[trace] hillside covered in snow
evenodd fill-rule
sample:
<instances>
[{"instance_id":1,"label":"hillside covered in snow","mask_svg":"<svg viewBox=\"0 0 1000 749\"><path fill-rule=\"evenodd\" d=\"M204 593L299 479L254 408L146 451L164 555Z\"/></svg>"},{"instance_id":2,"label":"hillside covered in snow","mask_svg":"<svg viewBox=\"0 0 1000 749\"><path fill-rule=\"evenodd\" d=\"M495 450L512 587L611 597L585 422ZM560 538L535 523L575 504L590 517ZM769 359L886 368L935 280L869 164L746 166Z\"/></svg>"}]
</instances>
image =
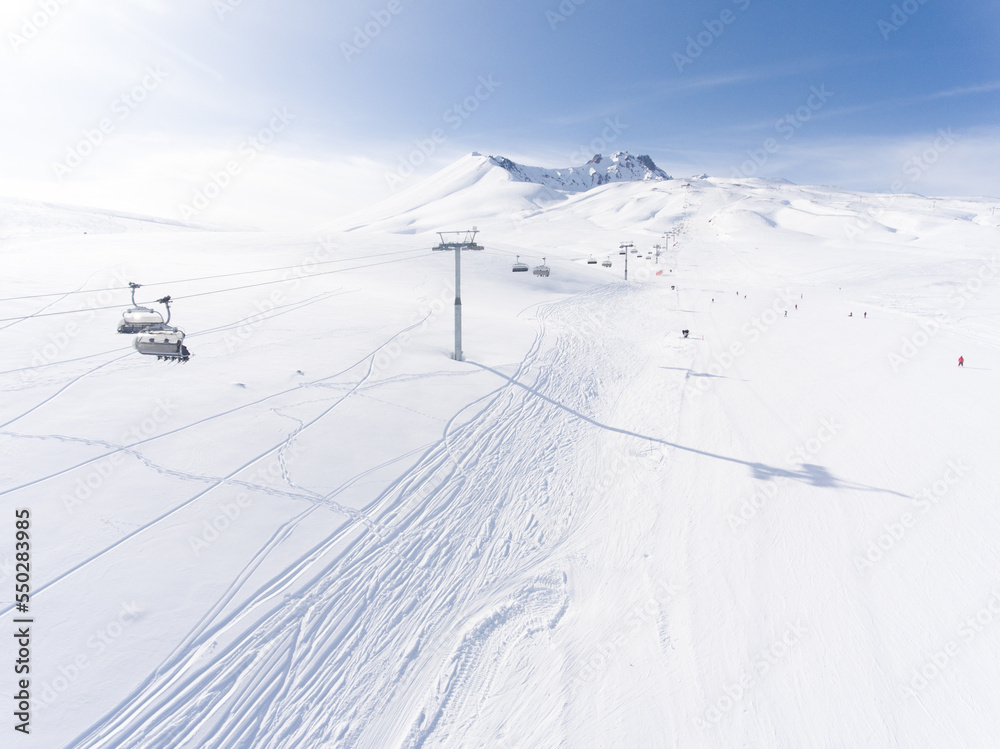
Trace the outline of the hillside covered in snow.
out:
<instances>
[{"instance_id":1,"label":"hillside covered in snow","mask_svg":"<svg viewBox=\"0 0 1000 749\"><path fill-rule=\"evenodd\" d=\"M0 444L7 532L0 549L0 661L14 663L14 510L29 510L31 545L31 734L16 741L29 749L533 747L992 747L1000 730L1000 532L998 440L990 417L1000 409L1000 282L997 200L875 194L757 179L669 179L640 157L596 162L592 186L578 169L544 173L471 154L426 181L320 231L295 235L132 224L100 235L43 206L30 209L35 231L4 236L5 273L0 280ZM167 294L192 356L184 365L140 355L115 327L129 300L129 280L145 305ZM452 359L454 255L433 250L440 231L474 227L485 250L461 257L465 362ZM533 267L546 260L551 276L511 272L516 257ZM8 672L0 696L12 705L16 685Z\"/></svg>"}]
</instances>

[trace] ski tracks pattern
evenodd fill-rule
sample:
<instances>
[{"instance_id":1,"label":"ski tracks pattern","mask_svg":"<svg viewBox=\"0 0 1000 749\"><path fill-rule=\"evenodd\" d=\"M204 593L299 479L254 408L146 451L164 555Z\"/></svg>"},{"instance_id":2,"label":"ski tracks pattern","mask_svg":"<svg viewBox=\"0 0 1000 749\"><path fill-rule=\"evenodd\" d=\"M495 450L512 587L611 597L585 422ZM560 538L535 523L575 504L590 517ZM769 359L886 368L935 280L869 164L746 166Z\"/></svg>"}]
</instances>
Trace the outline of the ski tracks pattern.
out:
<instances>
[{"instance_id":1,"label":"ski tracks pattern","mask_svg":"<svg viewBox=\"0 0 1000 749\"><path fill-rule=\"evenodd\" d=\"M580 327L585 313L623 293L616 285L539 307L536 343L511 376L529 389L498 381L499 388L470 407L479 411L459 425L455 415L440 441L363 512L365 523L349 523L250 595L237 610L226 612L227 594L148 679L105 718L73 742L74 747L168 748L199 747L274 749L289 747L423 747L460 737L494 687L516 673L515 653L522 642L544 639L571 607L566 574L553 557L573 527L573 487L580 484L573 452L582 431L595 428L572 414L588 412L600 395L598 386L577 376L598 367L603 354ZM310 513L309 509L275 531L264 555ZM252 571L247 569L232 586L239 587Z\"/></svg>"}]
</instances>

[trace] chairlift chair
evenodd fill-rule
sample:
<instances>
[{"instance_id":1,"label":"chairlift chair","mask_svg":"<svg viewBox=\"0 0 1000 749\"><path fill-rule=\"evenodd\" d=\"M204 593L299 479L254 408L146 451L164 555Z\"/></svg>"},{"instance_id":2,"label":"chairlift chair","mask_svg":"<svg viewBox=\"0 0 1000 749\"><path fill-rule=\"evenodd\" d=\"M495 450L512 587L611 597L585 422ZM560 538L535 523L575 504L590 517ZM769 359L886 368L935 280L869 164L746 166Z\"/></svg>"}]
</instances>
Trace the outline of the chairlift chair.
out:
<instances>
[{"instance_id":1,"label":"chairlift chair","mask_svg":"<svg viewBox=\"0 0 1000 749\"><path fill-rule=\"evenodd\" d=\"M187 362L191 354L183 342L185 335L181 330L175 328L170 330L161 330L141 333L134 339L134 346L139 353L147 355L156 355L158 360L169 360Z\"/></svg>"},{"instance_id":2,"label":"chairlift chair","mask_svg":"<svg viewBox=\"0 0 1000 749\"><path fill-rule=\"evenodd\" d=\"M536 266L533 270L533 274L537 276L543 277L547 277L550 275L550 271L549 267L545 263L545 259L544 257L542 265Z\"/></svg>"},{"instance_id":3,"label":"chairlift chair","mask_svg":"<svg viewBox=\"0 0 1000 749\"><path fill-rule=\"evenodd\" d=\"M591 257L587 260L587 264L597 264L597 260L593 256L589 256Z\"/></svg>"},{"instance_id":4,"label":"chairlift chair","mask_svg":"<svg viewBox=\"0 0 1000 749\"><path fill-rule=\"evenodd\" d=\"M128 282L131 289L132 307L124 312L121 320L116 331L120 334L134 334L164 326L164 319L160 313L153 309L137 305L135 298L135 291L142 285L132 282Z\"/></svg>"},{"instance_id":5,"label":"chairlift chair","mask_svg":"<svg viewBox=\"0 0 1000 749\"><path fill-rule=\"evenodd\" d=\"M610 259L606 259L606 260L602 262L602 266L606 268L608 268L612 267L612 262Z\"/></svg>"},{"instance_id":6,"label":"chairlift chair","mask_svg":"<svg viewBox=\"0 0 1000 749\"><path fill-rule=\"evenodd\" d=\"M191 354L183 342L185 335L183 331L175 327L169 327L171 314L170 307L171 298L167 296L156 301L165 305L167 309L167 320L155 328L149 328L137 335L134 340L134 347L140 354L156 356L158 360L187 362Z\"/></svg>"},{"instance_id":7,"label":"chairlift chair","mask_svg":"<svg viewBox=\"0 0 1000 749\"><path fill-rule=\"evenodd\" d=\"M512 272L526 272L530 269L527 264L520 261L519 254L516 261L512 266Z\"/></svg>"}]
</instances>

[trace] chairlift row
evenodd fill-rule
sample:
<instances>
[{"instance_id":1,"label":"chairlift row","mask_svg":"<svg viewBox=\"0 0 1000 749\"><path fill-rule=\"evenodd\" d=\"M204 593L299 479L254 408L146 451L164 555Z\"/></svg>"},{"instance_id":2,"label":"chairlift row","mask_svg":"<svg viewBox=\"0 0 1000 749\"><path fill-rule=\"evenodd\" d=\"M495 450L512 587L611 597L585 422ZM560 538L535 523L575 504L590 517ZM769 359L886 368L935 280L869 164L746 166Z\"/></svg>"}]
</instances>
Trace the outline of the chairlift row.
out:
<instances>
[{"instance_id":1,"label":"chairlift row","mask_svg":"<svg viewBox=\"0 0 1000 749\"><path fill-rule=\"evenodd\" d=\"M132 307L124 312L117 329L118 334L136 334L133 345L140 354L156 356L158 360L187 362L191 354L184 344L185 333L178 328L170 326L171 311L170 306L171 298L166 296L156 301L166 307L166 319L155 309L138 305L135 300L135 292L141 285L130 281Z\"/></svg>"},{"instance_id":2,"label":"chairlift row","mask_svg":"<svg viewBox=\"0 0 1000 749\"><path fill-rule=\"evenodd\" d=\"M550 274L550 268L546 264L546 258L543 258L542 264L531 269L534 275L541 277L548 277ZM521 260L519 254L511 269L513 273L525 272L529 272L529 265ZM612 268L612 262L609 257L600 263L605 268ZM599 262L593 255L587 261L587 265L595 265ZM625 254L624 251L620 254Z\"/></svg>"},{"instance_id":3,"label":"chairlift row","mask_svg":"<svg viewBox=\"0 0 1000 749\"><path fill-rule=\"evenodd\" d=\"M546 277L550 275L550 268L545 263L545 258L543 258L542 264L533 268L532 271L535 276ZM515 262L512 266L512 272L526 272L529 270L529 266L520 260L520 256L518 255Z\"/></svg>"}]
</instances>

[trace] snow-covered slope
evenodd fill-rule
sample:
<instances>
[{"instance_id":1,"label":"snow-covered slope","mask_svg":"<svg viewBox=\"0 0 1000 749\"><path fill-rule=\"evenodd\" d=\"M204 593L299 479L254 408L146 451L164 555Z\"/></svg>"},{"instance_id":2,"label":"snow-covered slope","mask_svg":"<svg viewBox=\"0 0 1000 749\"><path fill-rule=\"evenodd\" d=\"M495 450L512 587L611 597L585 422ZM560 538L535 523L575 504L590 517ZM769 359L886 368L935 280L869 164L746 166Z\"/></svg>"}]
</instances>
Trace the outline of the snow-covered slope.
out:
<instances>
[{"instance_id":1,"label":"snow-covered slope","mask_svg":"<svg viewBox=\"0 0 1000 749\"><path fill-rule=\"evenodd\" d=\"M76 232L80 233L105 234L122 233L130 231L155 231L199 228L178 221L128 213L105 211L98 209L58 205L36 201L11 198L0 198L0 238L27 234Z\"/></svg>"},{"instance_id":2,"label":"snow-covered slope","mask_svg":"<svg viewBox=\"0 0 1000 749\"><path fill-rule=\"evenodd\" d=\"M564 169L549 169L519 165L503 157L486 157L476 153L469 154L431 177L372 207L337 220L333 225L335 229L352 230L364 228L381 232L412 233L431 230L443 223L473 219L478 221L509 222L519 216L532 215L553 204L580 197L603 185L661 183L670 179L646 156L634 156L620 151L608 158L597 155L586 166Z\"/></svg>"},{"instance_id":3,"label":"snow-covered slope","mask_svg":"<svg viewBox=\"0 0 1000 749\"><path fill-rule=\"evenodd\" d=\"M1000 301L996 201L876 195L758 180L699 179L613 183L574 193L510 180L508 172L474 156L372 214L370 223L316 236L191 232L179 244L171 233L24 235L9 240L0 285L2 489L9 531L0 545L0 614L13 634L14 509L31 514L31 732L17 743L34 748L372 747L991 747L1000 731L1000 649L998 443L991 416L1000 409ZM142 358L115 329L129 279L145 284L140 302L168 294L194 357L183 366ZM465 362L451 360L454 258L432 251L437 231L475 225L487 250L462 256ZM515 256L552 267L549 278L510 272ZM0 662L14 663L15 638L0 637ZM0 683L0 698L13 705L13 675Z\"/></svg>"}]
</instances>

